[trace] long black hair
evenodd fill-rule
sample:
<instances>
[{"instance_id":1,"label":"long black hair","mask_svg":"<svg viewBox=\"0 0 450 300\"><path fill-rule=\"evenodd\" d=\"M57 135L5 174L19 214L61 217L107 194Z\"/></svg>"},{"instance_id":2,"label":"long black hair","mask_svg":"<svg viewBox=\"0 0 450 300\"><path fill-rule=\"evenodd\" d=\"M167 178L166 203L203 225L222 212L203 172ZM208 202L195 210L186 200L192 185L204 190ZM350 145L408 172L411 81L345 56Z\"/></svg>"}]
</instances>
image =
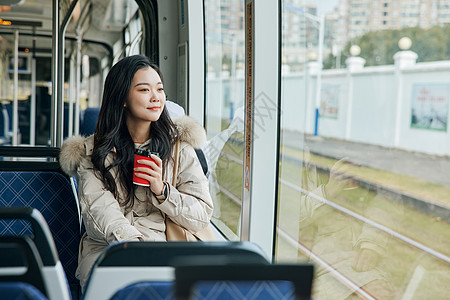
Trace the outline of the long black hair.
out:
<instances>
[{"instance_id":1,"label":"long black hair","mask_svg":"<svg viewBox=\"0 0 450 300\"><path fill-rule=\"evenodd\" d=\"M163 76L158 67L150 62L147 57L140 55L133 55L122 59L112 67L107 76L105 81L103 97L95 132L94 141L94 147L91 159L98 176L103 182L108 190L112 193L122 206L132 207L134 203L134 192L135 188L132 182L133 172L133 162L135 146L126 124L126 110L124 106L128 96L135 73L140 69L151 68L157 72L163 83ZM151 122L150 131L151 142L149 147L151 151L158 152L163 162L163 172L171 155L173 146L178 136L178 131L168 114L165 106L158 121ZM106 162L107 156L115 148L115 154L112 162ZM119 195L116 180L120 183L125 195ZM110 170L117 166L118 179L114 177Z\"/></svg>"}]
</instances>

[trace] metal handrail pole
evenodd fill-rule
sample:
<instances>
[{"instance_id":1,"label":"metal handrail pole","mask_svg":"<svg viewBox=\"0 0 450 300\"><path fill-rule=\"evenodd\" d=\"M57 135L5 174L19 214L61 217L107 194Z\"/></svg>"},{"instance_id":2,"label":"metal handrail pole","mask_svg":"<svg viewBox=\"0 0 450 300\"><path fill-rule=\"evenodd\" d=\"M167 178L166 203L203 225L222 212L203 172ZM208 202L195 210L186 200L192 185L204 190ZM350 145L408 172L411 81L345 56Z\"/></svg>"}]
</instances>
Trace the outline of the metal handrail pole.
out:
<instances>
[{"instance_id":1,"label":"metal handrail pole","mask_svg":"<svg viewBox=\"0 0 450 300\"><path fill-rule=\"evenodd\" d=\"M74 134L77 135L79 134L80 124L80 100L81 78L81 55L83 27L85 23L93 10L89 9L91 5L91 0L88 0L83 8L81 12L80 17L76 25L76 30L75 28L76 36L75 63L75 91L74 95L75 101Z\"/></svg>"},{"instance_id":2,"label":"metal handrail pole","mask_svg":"<svg viewBox=\"0 0 450 300\"><path fill-rule=\"evenodd\" d=\"M29 133L30 135L29 142L31 146L34 146L36 141L36 39L35 35L36 29L33 25L33 39L32 43L33 51L31 65L31 87L30 110L30 126Z\"/></svg>"},{"instance_id":3,"label":"metal handrail pole","mask_svg":"<svg viewBox=\"0 0 450 300\"><path fill-rule=\"evenodd\" d=\"M74 121L74 100L75 94L74 96L75 82L75 58L76 54L74 49L71 54L69 59L70 63L69 82L68 98L69 100L68 122L68 137L70 137L73 135Z\"/></svg>"},{"instance_id":4,"label":"metal handrail pole","mask_svg":"<svg viewBox=\"0 0 450 300\"><path fill-rule=\"evenodd\" d=\"M59 109L58 108L57 93L58 95L58 58L59 50L58 52L59 40L59 0L53 0L52 5L52 79L51 112L51 136L50 145L54 147L60 147L60 140L58 144L58 129L57 118Z\"/></svg>"},{"instance_id":5,"label":"metal handrail pole","mask_svg":"<svg viewBox=\"0 0 450 300\"><path fill-rule=\"evenodd\" d=\"M13 132L12 141L12 145L17 147L18 143L18 132L19 128L18 123L18 48L19 36L19 32L16 28L16 30L14 30L14 59L13 82L13 97L12 128Z\"/></svg>"},{"instance_id":6,"label":"metal handrail pole","mask_svg":"<svg viewBox=\"0 0 450 300\"><path fill-rule=\"evenodd\" d=\"M82 40L81 33L77 33L76 48L76 59L75 66L76 64L75 74L75 105L75 129L74 131L75 135L79 135L80 123L80 100L81 78L81 46Z\"/></svg>"},{"instance_id":7,"label":"metal handrail pole","mask_svg":"<svg viewBox=\"0 0 450 300\"><path fill-rule=\"evenodd\" d=\"M78 0L73 0L66 15L65 16L61 24L59 32L58 53L58 72L57 101L58 102L57 109L57 115L56 119L57 127L60 131L56 137L56 146L59 147L62 145L64 130L63 131L64 121L64 71L65 59L64 55L65 51L65 33L68 24L73 14L74 9L78 2Z\"/></svg>"}]
</instances>

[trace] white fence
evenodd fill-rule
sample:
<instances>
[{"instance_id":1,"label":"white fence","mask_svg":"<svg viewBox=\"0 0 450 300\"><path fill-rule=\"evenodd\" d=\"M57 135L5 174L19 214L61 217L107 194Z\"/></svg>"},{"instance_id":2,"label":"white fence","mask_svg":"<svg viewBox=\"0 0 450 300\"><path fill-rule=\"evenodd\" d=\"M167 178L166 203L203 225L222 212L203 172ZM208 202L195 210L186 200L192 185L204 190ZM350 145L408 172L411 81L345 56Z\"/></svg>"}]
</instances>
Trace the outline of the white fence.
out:
<instances>
[{"instance_id":1,"label":"white fence","mask_svg":"<svg viewBox=\"0 0 450 300\"><path fill-rule=\"evenodd\" d=\"M347 62L347 69L322 71L320 103L316 103L317 62L310 62L305 72L292 74L286 73L282 75L282 129L297 131L313 134L315 123L315 109L320 106L320 116L318 122L318 135L345 140L450 157L449 107L450 103L450 61L444 61L425 63L415 63L417 56L412 51L400 51L395 56L395 65L371 67L364 68L364 60L359 57L351 57ZM208 79L208 96L217 98L222 94L222 111L218 112L216 104L207 112L208 118L229 118L235 109L243 104L244 81L241 76L237 78Z\"/></svg>"}]
</instances>

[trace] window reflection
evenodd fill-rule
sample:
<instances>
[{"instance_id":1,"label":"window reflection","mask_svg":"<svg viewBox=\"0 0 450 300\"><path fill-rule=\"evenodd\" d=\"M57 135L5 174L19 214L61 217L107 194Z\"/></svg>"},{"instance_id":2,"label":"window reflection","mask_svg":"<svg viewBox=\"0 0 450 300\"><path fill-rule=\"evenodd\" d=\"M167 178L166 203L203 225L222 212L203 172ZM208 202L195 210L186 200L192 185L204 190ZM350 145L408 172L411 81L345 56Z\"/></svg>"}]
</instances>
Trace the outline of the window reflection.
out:
<instances>
[{"instance_id":1,"label":"window reflection","mask_svg":"<svg viewBox=\"0 0 450 300\"><path fill-rule=\"evenodd\" d=\"M317 266L314 299L379 298L440 298L449 293L450 263L450 191L449 128L450 85L445 79L450 75L449 54L445 50L450 26L442 4L427 5L428 14L422 13L416 3L389 1L309 1L284 0L282 4L282 96L281 137L276 257L277 261L313 261ZM243 2L208 0L205 4L206 60L207 72L206 126L209 140L205 150L210 164L210 181L216 209L213 218L230 239L238 239L242 183L244 68ZM319 53L319 17L323 12L325 21L324 30L323 52ZM320 55L323 59L323 65L318 64ZM377 15L367 13L376 9Z\"/></svg>"},{"instance_id":2,"label":"window reflection","mask_svg":"<svg viewBox=\"0 0 450 300\"><path fill-rule=\"evenodd\" d=\"M208 137L208 143L204 150L208 160L210 169L209 179L210 183L210 190L215 203L215 211L213 217L213 221L229 239L235 240L239 238L239 223L241 208L243 144L243 135L244 63L244 29L243 25L244 15L243 2L239 0L220 1L216 0L204 0L205 16L206 74L206 120L205 125Z\"/></svg>"}]
</instances>

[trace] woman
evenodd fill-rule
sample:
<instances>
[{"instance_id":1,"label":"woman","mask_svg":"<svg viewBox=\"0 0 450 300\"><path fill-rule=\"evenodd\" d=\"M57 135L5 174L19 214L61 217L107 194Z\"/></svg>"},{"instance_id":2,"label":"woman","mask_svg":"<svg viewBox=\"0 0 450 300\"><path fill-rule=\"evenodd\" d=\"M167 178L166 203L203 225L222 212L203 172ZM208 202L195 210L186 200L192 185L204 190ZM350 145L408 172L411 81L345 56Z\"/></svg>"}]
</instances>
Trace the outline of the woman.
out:
<instances>
[{"instance_id":1,"label":"woman","mask_svg":"<svg viewBox=\"0 0 450 300\"><path fill-rule=\"evenodd\" d=\"M206 136L202 127L190 118L184 117L173 123L168 115L165 105L166 97L163 86L163 78L159 69L144 56L134 55L123 59L111 68L105 82L102 104L94 136L86 137L74 137L66 141L61 148L60 163L63 170L68 174L77 177L81 210L86 232L80 243L79 262L76 276L80 281L83 290L92 265L101 252L107 245L119 241L165 241L165 216L194 233L200 231L208 226L213 209L213 205L208 189L208 182L198 161L193 147L198 148L205 142ZM150 156L154 161L140 160L146 167L134 168L134 153L137 148L152 150L160 154ZM176 180L172 182L174 159L174 146L178 139L180 142L178 157L179 162ZM133 174L136 170L135 175L149 182L149 186L133 185Z\"/></svg>"}]
</instances>

